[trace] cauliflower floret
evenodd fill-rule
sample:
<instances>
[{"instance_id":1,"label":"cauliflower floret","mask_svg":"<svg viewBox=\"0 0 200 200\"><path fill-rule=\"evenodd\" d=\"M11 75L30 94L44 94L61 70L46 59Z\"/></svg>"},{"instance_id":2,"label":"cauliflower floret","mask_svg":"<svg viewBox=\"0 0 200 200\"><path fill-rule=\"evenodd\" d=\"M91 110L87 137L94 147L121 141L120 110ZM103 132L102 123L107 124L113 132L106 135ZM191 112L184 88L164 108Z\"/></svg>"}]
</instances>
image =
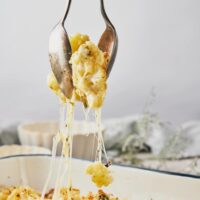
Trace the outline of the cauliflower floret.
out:
<instances>
[{"instance_id":1,"label":"cauliflower floret","mask_svg":"<svg viewBox=\"0 0 200 200\"><path fill-rule=\"evenodd\" d=\"M109 169L106 167L100 162L95 162L91 164L90 164L86 170L86 173L90 175L91 175L93 183L98 187L106 186L110 185L113 180L113 178L110 173Z\"/></svg>"},{"instance_id":2,"label":"cauliflower floret","mask_svg":"<svg viewBox=\"0 0 200 200\"><path fill-rule=\"evenodd\" d=\"M108 59L106 55L93 43L90 41L85 42L87 43L82 44L79 48L72 56L70 62L72 64L72 68L73 76L72 76L75 89L75 96L78 96L80 100L84 101L88 107L93 108L98 108L102 106L104 99L106 91L107 86L106 83L107 77L106 72L106 68Z\"/></svg>"}]
</instances>

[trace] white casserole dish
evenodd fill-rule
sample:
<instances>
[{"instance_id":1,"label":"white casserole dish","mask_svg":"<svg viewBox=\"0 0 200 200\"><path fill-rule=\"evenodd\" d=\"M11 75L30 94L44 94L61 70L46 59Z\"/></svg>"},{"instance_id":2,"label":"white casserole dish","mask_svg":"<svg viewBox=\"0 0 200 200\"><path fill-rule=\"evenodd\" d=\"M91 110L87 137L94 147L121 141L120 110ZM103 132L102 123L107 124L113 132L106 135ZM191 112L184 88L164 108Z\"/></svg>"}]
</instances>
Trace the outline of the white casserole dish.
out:
<instances>
[{"instance_id":1,"label":"white casserole dish","mask_svg":"<svg viewBox=\"0 0 200 200\"><path fill-rule=\"evenodd\" d=\"M135 200L200 200L200 178L198 177L181 174L176 174L159 172L135 168L126 167L118 166L112 166L111 169L113 171L114 181L110 187L105 189L105 191L108 191L120 197L120 199ZM51 157L47 156L35 155L30 156L14 156L0 159L0 184L7 185L28 185L40 191L41 191L47 176L48 171ZM89 191L96 191L96 189L91 182L88 177L84 172L88 162L80 160L73 159L73 186L80 189L82 193L86 193ZM54 186L53 181L55 180L51 180L50 187ZM51 176L54 178L56 176Z\"/></svg>"}]
</instances>

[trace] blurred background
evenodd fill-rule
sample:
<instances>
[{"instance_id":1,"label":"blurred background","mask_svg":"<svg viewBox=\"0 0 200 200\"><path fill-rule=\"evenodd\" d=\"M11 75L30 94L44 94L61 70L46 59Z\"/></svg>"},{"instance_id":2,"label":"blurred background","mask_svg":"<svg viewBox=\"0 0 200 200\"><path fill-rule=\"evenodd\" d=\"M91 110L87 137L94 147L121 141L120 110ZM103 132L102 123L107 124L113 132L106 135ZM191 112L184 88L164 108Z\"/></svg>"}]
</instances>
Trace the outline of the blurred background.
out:
<instances>
[{"instance_id":1,"label":"blurred background","mask_svg":"<svg viewBox=\"0 0 200 200\"><path fill-rule=\"evenodd\" d=\"M200 17L200 1L194 0L105 0L106 9L110 18L115 25L119 35L119 49L116 62L108 82L108 91L105 102L103 114L104 118L119 117L141 113L144 108L146 100L151 93L153 88L155 95L155 102L153 106L154 111L158 113L162 119L175 123L181 123L193 119L200 119L200 107L199 109L200 95L198 89L200 85L199 72L200 58L199 54L200 50L200 25L199 21ZM58 103L57 99L46 86L46 77L50 69L48 57L48 40L49 34L52 28L58 21L63 12L65 1L45 0L41 1L37 0L33 1L21 0L14 1L10 0L0 0L0 66L1 70L0 77L0 120L7 120L11 121L22 120L57 119L58 115ZM104 23L99 11L99 0L73 0L71 10L66 25L69 34L73 34L79 32L88 34L94 42L97 42L104 29Z\"/></svg>"}]
</instances>

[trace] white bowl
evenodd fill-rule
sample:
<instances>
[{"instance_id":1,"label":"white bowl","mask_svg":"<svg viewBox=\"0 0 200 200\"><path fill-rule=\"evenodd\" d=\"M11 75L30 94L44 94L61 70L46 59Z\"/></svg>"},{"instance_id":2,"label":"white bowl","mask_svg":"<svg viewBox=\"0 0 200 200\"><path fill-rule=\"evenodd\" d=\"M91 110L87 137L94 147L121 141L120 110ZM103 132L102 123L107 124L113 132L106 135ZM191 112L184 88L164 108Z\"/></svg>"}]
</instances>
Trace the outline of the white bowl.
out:
<instances>
[{"instance_id":1,"label":"white bowl","mask_svg":"<svg viewBox=\"0 0 200 200\"><path fill-rule=\"evenodd\" d=\"M49 121L45 121L43 122L36 122L20 124L18 127L18 133L21 144L23 145L40 146L45 147L51 149L52 145L52 139L54 135L58 132L58 124L57 122Z\"/></svg>"},{"instance_id":2,"label":"white bowl","mask_svg":"<svg viewBox=\"0 0 200 200\"><path fill-rule=\"evenodd\" d=\"M26 145L40 146L43 147L51 149L52 147L52 139L54 135L58 132L58 124L57 122L49 121L39 122L26 123L19 125L18 129L18 133L21 144ZM95 151L97 147L97 143L96 136L97 132L96 127L94 122L89 122L85 123L84 121L76 121L74 122L73 131L72 129L74 137L73 142L73 157L82 159L93 160L95 157Z\"/></svg>"},{"instance_id":3,"label":"white bowl","mask_svg":"<svg viewBox=\"0 0 200 200\"><path fill-rule=\"evenodd\" d=\"M16 155L38 154L45 154L50 155L51 153L51 151L50 150L46 148L33 146L21 145L4 145L0 147L0 157L4 157Z\"/></svg>"},{"instance_id":4,"label":"white bowl","mask_svg":"<svg viewBox=\"0 0 200 200\"><path fill-rule=\"evenodd\" d=\"M116 195L121 199L134 200L200 200L200 194L199 190L200 186L200 179L196 177L177 174L170 174L141 169L118 166L111 166L112 174L113 172L114 181L108 188L104 188L105 191L110 192ZM41 192L46 179L50 164L50 157L46 156L20 156L18 157L12 157L4 159L0 159L0 183L6 185L28 185ZM89 191L95 191L98 189L94 187L89 178L84 172L89 162L73 159L73 171L72 176L73 182L73 186L78 188L82 191L83 195ZM55 187L54 186L56 169L53 173L49 188Z\"/></svg>"}]
</instances>

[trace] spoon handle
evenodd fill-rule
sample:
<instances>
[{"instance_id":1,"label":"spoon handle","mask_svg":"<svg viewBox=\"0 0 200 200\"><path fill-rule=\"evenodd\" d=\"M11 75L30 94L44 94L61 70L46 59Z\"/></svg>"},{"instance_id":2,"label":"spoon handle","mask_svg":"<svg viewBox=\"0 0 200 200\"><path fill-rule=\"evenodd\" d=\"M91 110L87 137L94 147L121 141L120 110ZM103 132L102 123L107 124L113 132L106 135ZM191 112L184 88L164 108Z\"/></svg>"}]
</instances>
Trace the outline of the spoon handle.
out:
<instances>
[{"instance_id":1,"label":"spoon handle","mask_svg":"<svg viewBox=\"0 0 200 200\"><path fill-rule=\"evenodd\" d=\"M71 4L71 0L67 0L66 3L65 12L61 20L61 24L64 25L66 19L69 12L69 11Z\"/></svg>"}]
</instances>

